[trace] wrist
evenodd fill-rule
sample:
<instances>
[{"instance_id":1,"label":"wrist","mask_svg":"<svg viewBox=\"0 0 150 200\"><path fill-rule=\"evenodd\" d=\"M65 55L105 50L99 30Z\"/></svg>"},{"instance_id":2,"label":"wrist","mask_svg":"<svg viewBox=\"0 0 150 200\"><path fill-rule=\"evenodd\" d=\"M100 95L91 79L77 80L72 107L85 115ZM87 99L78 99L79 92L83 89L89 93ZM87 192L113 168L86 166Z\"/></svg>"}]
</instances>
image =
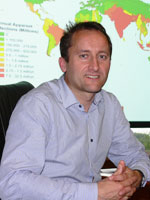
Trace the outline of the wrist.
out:
<instances>
[{"instance_id":1,"label":"wrist","mask_svg":"<svg viewBox=\"0 0 150 200\"><path fill-rule=\"evenodd\" d=\"M137 169L134 170L136 171L141 175L141 179L140 183L138 187L142 187L144 183L145 178L144 174L141 170Z\"/></svg>"}]
</instances>

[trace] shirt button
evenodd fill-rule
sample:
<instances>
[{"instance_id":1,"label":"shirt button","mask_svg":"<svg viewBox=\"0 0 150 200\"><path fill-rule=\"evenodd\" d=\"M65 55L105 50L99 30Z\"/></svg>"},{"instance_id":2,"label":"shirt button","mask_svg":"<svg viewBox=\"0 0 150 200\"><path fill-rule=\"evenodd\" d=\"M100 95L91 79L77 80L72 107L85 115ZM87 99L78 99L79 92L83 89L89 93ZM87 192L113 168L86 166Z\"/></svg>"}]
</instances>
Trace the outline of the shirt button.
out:
<instances>
[{"instance_id":1,"label":"shirt button","mask_svg":"<svg viewBox=\"0 0 150 200\"><path fill-rule=\"evenodd\" d=\"M92 182L94 182L94 177L93 175Z\"/></svg>"},{"instance_id":2,"label":"shirt button","mask_svg":"<svg viewBox=\"0 0 150 200\"><path fill-rule=\"evenodd\" d=\"M93 142L93 139L89 140L92 142Z\"/></svg>"}]
</instances>

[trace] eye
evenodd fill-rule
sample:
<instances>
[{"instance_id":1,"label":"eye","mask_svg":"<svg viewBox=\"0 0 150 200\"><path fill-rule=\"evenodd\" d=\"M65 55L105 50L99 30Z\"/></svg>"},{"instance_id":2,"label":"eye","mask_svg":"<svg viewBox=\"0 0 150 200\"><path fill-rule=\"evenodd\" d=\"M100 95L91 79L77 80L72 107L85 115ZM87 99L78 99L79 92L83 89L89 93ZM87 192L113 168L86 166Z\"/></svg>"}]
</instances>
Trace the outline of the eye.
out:
<instances>
[{"instance_id":1,"label":"eye","mask_svg":"<svg viewBox=\"0 0 150 200\"><path fill-rule=\"evenodd\" d=\"M87 59L88 58L88 54L81 54L78 56L82 59Z\"/></svg>"},{"instance_id":2,"label":"eye","mask_svg":"<svg viewBox=\"0 0 150 200\"><path fill-rule=\"evenodd\" d=\"M105 60L109 57L105 54L100 54L99 57L100 60Z\"/></svg>"}]
</instances>

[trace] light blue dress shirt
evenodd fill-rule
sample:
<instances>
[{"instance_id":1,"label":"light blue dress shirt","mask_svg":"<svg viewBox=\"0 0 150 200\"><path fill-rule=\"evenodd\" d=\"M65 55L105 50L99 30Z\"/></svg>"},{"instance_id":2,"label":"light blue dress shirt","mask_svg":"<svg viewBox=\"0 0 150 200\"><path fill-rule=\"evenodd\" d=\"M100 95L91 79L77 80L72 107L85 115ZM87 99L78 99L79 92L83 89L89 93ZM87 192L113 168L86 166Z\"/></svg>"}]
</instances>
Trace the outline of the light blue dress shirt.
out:
<instances>
[{"instance_id":1,"label":"light blue dress shirt","mask_svg":"<svg viewBox=\"0 0 150 200\"><path fill-rule=\"evenodd\" d=\"M97 182L101 180L100 171L107 156L117 165L120 160L124 160L129 167L133 169L139 169L144 173L146 180L150 180L150 163L148 157L144 151L144 147L137 140L133 135L119 103L115 96L103 90L96 94L95 98L88 112L85 112L83 107L77 100L65 82L63 75L59 80L55 80L43 84L22 97L15 109L11 118L6 137L6 142L1 163L0 172L0 197L4 200L93 200L97 200Z\"/></svg>"}]
</instances>

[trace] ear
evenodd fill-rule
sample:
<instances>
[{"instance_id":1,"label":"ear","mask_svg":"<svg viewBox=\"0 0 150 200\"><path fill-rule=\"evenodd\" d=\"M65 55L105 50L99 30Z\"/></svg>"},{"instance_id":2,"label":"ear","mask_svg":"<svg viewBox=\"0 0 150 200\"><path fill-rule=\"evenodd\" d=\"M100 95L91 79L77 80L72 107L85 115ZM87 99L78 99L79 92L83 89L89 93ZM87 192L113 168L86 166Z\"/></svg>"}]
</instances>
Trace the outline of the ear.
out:
<instances>
[{"instance_id":1,"label":"ear","mask_svg":"<svg viewBox=\"0 0 150 200\"><path fill-rule=\"evenodd\" d=\"M63 72L65 73L66 71L66 67L67 63L63 57L60 57L59 60L59 64L62 71Z\"/></svg>"}]
</instances>

